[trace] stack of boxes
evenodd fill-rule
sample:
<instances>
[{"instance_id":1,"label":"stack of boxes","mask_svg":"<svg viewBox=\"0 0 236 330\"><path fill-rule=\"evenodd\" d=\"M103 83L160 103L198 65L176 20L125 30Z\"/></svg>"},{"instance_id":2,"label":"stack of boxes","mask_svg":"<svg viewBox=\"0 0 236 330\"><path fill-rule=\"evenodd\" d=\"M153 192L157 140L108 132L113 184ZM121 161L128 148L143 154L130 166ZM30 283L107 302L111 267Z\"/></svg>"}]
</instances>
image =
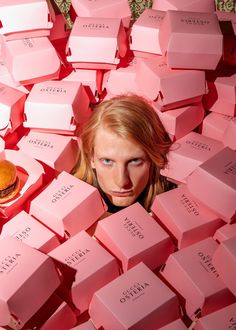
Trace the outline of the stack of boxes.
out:
<instances>
[{"instance_id":1,"label":"stack of boxes","mask_svg":"<svg viewBox=\"0 0 236 330\"><path fill-rule=\"evenodd\" d=\"M0 1L0 159L10 160L16 165L21 184L20 193L12 200L0 205L0 328L9 329L123 329L232 329L236 323L236 289L235 285L236 263L236 76L236 55L235 14L216 12L214 0L176 1L154 0L151 8L145 10L135 22L131 22L131 13L127 0L72 0L71 12L74 23L69 31L63 16L46 0ZM177 184L177 188L156 196L152 208L152 217L138 202L99 221L93 237L88 229L106 214L107 207L97 189L70 174L77 161L80 127L90 117L92 104L122 93L137 93L151 101L173 142L167 167L161 172L167 179Z\"/></svg>"}]
</instances>

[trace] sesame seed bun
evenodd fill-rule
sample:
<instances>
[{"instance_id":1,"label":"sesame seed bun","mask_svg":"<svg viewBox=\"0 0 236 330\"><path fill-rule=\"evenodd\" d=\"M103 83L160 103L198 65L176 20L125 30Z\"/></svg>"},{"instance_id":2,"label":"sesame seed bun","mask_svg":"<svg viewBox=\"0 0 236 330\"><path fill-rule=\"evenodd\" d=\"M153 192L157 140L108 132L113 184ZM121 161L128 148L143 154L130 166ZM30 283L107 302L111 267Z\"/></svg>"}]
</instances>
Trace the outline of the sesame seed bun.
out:
<instances>
[{"instance_id":1,"label":"sesame seed bun","mask_svg":"<svg viewBox=\"0 0 236 330\"><path fill-rule=\"evenodd\" d=\"M19 191L20 187L20 182L18 176L17 178L17 173L16 166L11 162L7 160L0 160L0 204L4 203L14 198Z\"/></svg>"}]
</instances>

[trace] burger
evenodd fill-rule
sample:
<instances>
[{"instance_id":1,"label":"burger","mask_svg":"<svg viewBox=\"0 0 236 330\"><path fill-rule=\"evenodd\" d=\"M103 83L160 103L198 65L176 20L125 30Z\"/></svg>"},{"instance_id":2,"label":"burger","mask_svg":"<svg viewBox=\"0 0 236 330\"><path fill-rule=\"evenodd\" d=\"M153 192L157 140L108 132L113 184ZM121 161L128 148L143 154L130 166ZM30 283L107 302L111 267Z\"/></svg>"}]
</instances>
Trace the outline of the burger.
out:
<instances>
[{"instance_id":1,"label":"burger","mask_svg":"<svg viewBox=\"0 0 236 330\"><path fill-rule=\"evenodd\" d=\"M17 170L15 165L11 162L7 160L0 160L0 204L2 204L12 199L16 196L19 191L20 187L20 181L18 176L17 175Z\"/></svg>"}]
</instances>

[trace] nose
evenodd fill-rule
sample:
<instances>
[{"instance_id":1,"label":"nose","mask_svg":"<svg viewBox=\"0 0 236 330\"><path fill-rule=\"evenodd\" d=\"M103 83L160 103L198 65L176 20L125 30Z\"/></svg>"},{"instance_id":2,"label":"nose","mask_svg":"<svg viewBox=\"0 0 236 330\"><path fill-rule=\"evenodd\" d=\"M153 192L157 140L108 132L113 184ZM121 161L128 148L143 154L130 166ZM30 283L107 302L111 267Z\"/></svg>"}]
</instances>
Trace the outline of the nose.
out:
<instances>
[{"instance_id":1,"label":"nose","mask_svg":"<svg viewBox=\"0 0 236 330\"><path fill-rule=\"evenodd\" d=\"M117 166L115 170L114 179L116 186L121 189L127 189L131 187L131 182L130 177L128 171L126 167L122 165L123 166Z\"/></svg>"}]
</instances>

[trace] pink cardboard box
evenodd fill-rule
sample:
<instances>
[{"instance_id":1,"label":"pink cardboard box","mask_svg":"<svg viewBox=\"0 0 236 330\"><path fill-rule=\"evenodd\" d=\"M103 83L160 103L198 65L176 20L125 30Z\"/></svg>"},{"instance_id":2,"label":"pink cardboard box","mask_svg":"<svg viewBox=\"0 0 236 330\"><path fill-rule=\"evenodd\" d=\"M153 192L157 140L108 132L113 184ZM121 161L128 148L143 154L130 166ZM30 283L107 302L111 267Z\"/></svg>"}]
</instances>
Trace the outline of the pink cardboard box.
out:
<instances>
[{"instance_id":1,"label":"pink cardboard box","mask_svg":"<svg viewBox=\"0 0 236 330\"><path fill-rule=\"evenodd\" d=\"M204 104L206 108L211 111L224 114L230 116L236 116L236 74L230 76L224 77L217 77L214 82L208 80L208 92L204 98Z\"/></svg>"},{"instance_id":2,"label":"pink cardboard box","mask_svg":"<svg viewBox=\"0 0 236 330\"><path fill-rule=\"evenodd\" d=\"M40 83L34 84L34 85L29 94L25 103L24 114L25 118L24 123L24 127L36 128L40 130L51 132L63 132L69 134L74 133L79 123L82 123L87 120L91 112L89 108L89 98L80 82L64 81L45 81Z\"/></svg>"},{"instance_id":3,"label":"pink cardboard box","mask_svg":"<svg viewBox=\"0 0 236 330\"><path fill-rule=\"evenodd\" d=\"M180 0L182 1L176 0L153 0L153 3L152 8L154 9L166 11L171 10L183 11L204 12L209 12L211 13L215 11L215 5L214 1L210 0L195 0L191 1L187 0Z\"/></svg>"},{"instance_id":4,"label":"pink cardboard box","mask_svg":"<svg viewBox=\"0 0 236 330\"><path fill-rule=\"evenodd\" d=\"M6 67L4 63L3 62L2 63L0 58L0 60L0 83L1 83L16 89L27 94L29 93L28 89L22 85L20 85L20 83L15 81L12 76L8 69ZM0 57L1 55L1 50L0 52ZM1 49L1 45L0 47Z\"/></svg>"},{"instance_id":5,"label":"pink cardboard box","mask_svg":"<svg viewBox=\"0 0 236 330\"><path fill-rule=\"evenodd\" d=\"M6 159L12 162L16 167L17 171L17 175L20 181L20 189L18 194L11 200L0 205L0 217L7 218L11 217L20 211L23 207L24 203L26 203L33 194L42 186L43 180L44 170L42 165L36 160L20 151L5 149L0 155L0 159Z\"/></svg>"},{"instance_id":6,"label":"pink cardboard box","mask_svg":"<svg viewBox=\"0 0 236 330\"><path fill-rule=\"evenodd\" d=\"M184 306L188 317L193 320L197 317L203 316L211 313L225 306L235 302L235 296L230 291L221 279L217 269L213 263L212 258L218 246L212 237L209 237L171 254L167 260L165 266L160 273L163 277L178 293L184 300Z\"/></svg>"},{"instance_id":7,"label":"pink cardboard box","mask_svg":"<svg viewBox=\"0 0 236 330\"><path fill-rule=\"evenodd\" d=\"M155 330L178 318L179 318L178 303L178 299L174 292L169 289L146 265L141 262L102 288L95 292L89 307L89 314L96 328L102 327L111 330L138 329L144 329Z\"/></svg>"},{"instance_id":8,"label":"pink cardboard box","mask_svg":"<svg viewBox=\"0 0 236 330\"><path fill-rule=\"evenodd\" d=\"M156 106L154 101L153 105L166 130L170 135L174 136L175 139L179 139L185 135L189 133L199 125L200 125L204 117L205 111L203 106L201 102L195 103L174 109L169 110L165 111L160 111Z\"/></svg>"},{"instance_id":9,"label":"pink cardboard box","mask_svg":"<svg viewBox=\"0 0 236 330\"><path fill-rule=\"evenodd\" d=\"M3 151L5 147L5 143L4 138L3 140L0 136L0 152L2 152Z\"/></svg>"},{"instance_id":10,"label":"pink cardboard box","mask_svg":"<svg viewBox=\"0 0 236 330\"><path fill-rule=\"evenodd\" d=\"M229 223L225 224L221 227L217 229L213 237L218 243L220 243L232 237L235 237L236 235L236 223L232 224L227 224Z\"/></svg>"},{"instance_id":11,"label":"pink cardboard box","mask_svg":"<svg viewBox=\"0 0 236 330\"><path fill-rule=\"evenodd\" d=\"M23 119L24 105L26 98L26 94L14 88L8 86L4 84L0 83L0 105L1 109L0 116L0 135L3 137L12 132L23 123Z\"/></svg>"},{"instance_id":12,"label":"pink cardboard box","mask_svg":"<svg viewBox=\"0 0 236 330\"><path fill-rule=\"evenodd\" d=\"M120 19L116 18L85 17L76 17L74 24L69 37L66 49L67 59L68 63L73 63L73 67L77 68L96 69L115 69L120 62L120 58L125 56L127 49L127 37L122 23Z\"/></svg>"},{"instance_id":13,"label":"pink cardboard box","mask_svg":"<svg viewBox=\"0 0 236 330\"><path fill-rule=\"evenodd\" d=\"M71 3L74 10L78 17L86 17L117 18L122 19L122 24L123 22L124 27L129 28L131 17L131 12L129 4L126 0L112 0L114 1L106 0L93 1L89 0L72 0Z\"/></svg>"},{"instance_id":14,"label":"pink cardboard box","mask_svg":"<svg viewBox=\"0 0 236 330\"><path fill-rule=\"evenodd\" d=\"M224 29L224 23L227 23L225 24L228 28L230 26L232 28L231 33L232 34L236 35L236 17L235 12L229 12L220 10L216 10L216 12L218 19L220 22L221 29L223 26L223 32L225 32ZM229 31L227 27L227 32Z\"/></svg>"},{"instance_id":15,"label":"pink cardboard box","mask_svg":"<svg viewBox=\"0 0 236 330\"><path fill-rule=\"evenodd\" d=\"M0 326L9 326L15 329L21 329L24 325L38 310L54 292L60 284L60 280L59 275L51 258L45 254L11 237L7 237L0 240Z\"/></svg>"},{"instance_id":16,"label":"pink cardboard box","mask_svg":"<svg viewBox=\"0 0 236 330\"><path fill-rule=\"evenodd\" d=\"M162 55L159 43L159 34L160 26L162 22L166 12L146 8L139 17L134 23L131 28L130 39L130 49L134 51L135 56L146 57L150 54L155 55Z\"/></svg>"},{"instance_id":17,"label":"pink cardboard box","mask_svg":"<svg viewBox=\"0 0 236 330\"><path fill-rule=\"evenodd\" d=\"M236 283L235 279L236 269L236 236L235 236L221 242L218 246L213 256L212 262L216 269L219 274L219 275L222 280L232 293L236 296Z\"/></svg>"},{"instance_id":18,"label":"pink cardboard box","mask_svg":"<svg viewBox=\"0 0 236 330\"><path fill-rule=\"evenodd\" d=\"M215 329L213 330L232 329L232 330L235 328L236 320L236 303L234 303L219 310L215 312L200 318L197 321L194 329L197 330L210 330Z\"/></svg>"},{"instance_id":19,"label":"pink cardboard box","mask_svg":"<svg viewBox=\"0 0 236 330\"><path fill-rule=\"evenodd\" d=\"M224 132L223 136L223 140L222 140L224 145L229 147L234 150L236 150L236 118L234 117L230 122L229 124Z\"/></svg>"},{"instance_id":20,"label":"pink cardboard box","mask_svg":"<svg viewBox=\"0 0 236 330\"><path fill-rule=\"evenodd\" d=\"M159 328L159 330L184 330L188 329L184 323L181 319L178 319L174 321L170 323L169 323L163 327Z\"/></svg>"},{"instance_id":21,"label":"pink cardboard box","mask_svg":"<svg viewBox=\"0 0 236 330\"><path fill-rule=\"evenodd\" d=\"M179 249L183 248L208 237L213 236L216 230L225 224L218 216L204 205L196 200L189 192L185 184L183 184L179 187L158 195L155 198L151 209L152 211L160 221L174 237Z\"/></svg>"},{"instance_id":22,"label":"pink cardboard box","mask_svg":"<svg viewBox=\"0 0 236 330\"><path fill-rule=\"evenodd\" d=\"M232 116L225 115L221 113L211 112L207 115L206 115L202 122L202 131L201 133L205 136L218 140L222 142L225 130L226 130L233 118Z\"/></svg>"},{"instance_id":23,"label":"pink cardboard box","mask_svg":"<svg viewBox=\"0 0 236 330\"><path fill-rule=\"evenodd\" d=\"M186 11L168 10L163 21L160 29L159 38L162 54L167 56L167 63L169 67L173 68L190 69L215 70L223 54L223 37L217 17L215 13L197 12Z\"/></svg>"},{"instance_id":24,"label":"pink cardboard box","mask_svg":"<svg viewBox=\"0 0 236 330\"><path fill-rule=\"evenodd\" d=\"M96 330L96 329L91 320L90 318L89 320L78 325L72 328L74 330Z\"/></svg>"},{"instance_id":25,"label":"pink cardboard box","mask_svg":"<svg viewBox=\"0 0 236 330\"><path fill-rule=\"evenodd\" d=\"M114 279L119 275L119 268L116 259L88 234L83 230L50 252L49 255L55 260L76 270L75 279L72 285L70 292L72 300L77 309L82 313L86 311L94 293L96 291Z\"/></svg>"},{"instance_id":26,"label":"pink cardboard box","mask_svg":"<svg viewBox=\"0 0 236 330\"><path fill-rule=\"evenodd\" d=\"M150 59L144 59L138 58L137 65L137 74L136 79L138 87L147 98L156 101L156 106L163 111L183 106L201 101L202 97L205 93L206 84L204 71L196 70L176 70L168 68L165 58L159 55L158 57Z\"/></svg>"},{"instance_id":27,"label":"pink cardboard box","mask_svg":"<svg viewBox=\"0 0 236 330\"><path fill-rule=\"evenodd\" d=\"M84 229L88 228L99 219L100 216L106 211L107 207L101 197L98 190L94 187L68 173L63 171L35 198L30 202L30 213L55 232L62 237L64 237L65 231L67 235L72 236Z\"/></svg>"},{"instance_id":28,"label":"pink cardboard box","mask_svg":"<svg viewBox=\"0 0 236 330\"><path fill-rule=\"evenodd\" d=\"M227 147L221 150L196 168L187 179L187 185L190 192L200 201L209 207L228 223L234 221L236 214L236 164L236 153L231 149Z\"/></svg>"},{"instance_id":29,"label":"pink cardboard box","mask_svg":"<svg viewBox=\"0 0 236 330\"><path fill-rule=\"evenodd\" d=\"M58 239L55 234L23 210L13 217L3 225L2 230L0 234L1 239L7 236L12 236L28 245L41 251L42 252L47 253L51 250L57 247L60 243Z\"/></svg>"},{"instance_id":30,"label":"pink cardboard box","mask_svg":"<svg viewBox=\"0 0 236 330\"><path fill-rule=\"evenodd\" d=\"M53 25L47 1L45 0L22 0L12 1L2 0L0 6L0 33L4 38L6 40L20 39L25 37L29 37L44 36L49 34L49 30Z\"/></svg>"},{"instance_id":31,"label":"pink cardboard box","mask_svg":"<svg viewBox=\"0 0 236 330\"><path fill-rule=\"evenodd\" d=\"M44 164L46 164L58 172L64 171L71 172L76 163L77 159L78 151L78 144L76 140L69 136L39 132L35 132L30 130L28 135L22 137L20 141L17 144L17 145L21 151L36 159Z\"/></svg>"},{"instance_id":32,"label":"pink cardboard box","mask_svg":"<svg viewBox=\"0 0 236 330\"><path fill-rule=\"evenodd\" d=\"M144 262L150 269L155 269L163 264L171 253L175 250L175 246L169 236L138 202L122 210L99 221L96 228L94 235L108 250L120 260L123 271L126 271L140 262Z\"/></svg>"},{"instance_id":33,"label":"pink cardboard box","mask_svg":"<svg viewBox=\"0 0 236 330\"><path fill-rule=\"evenodd\" d=\"M201 164L217 153L225 147L222 142L215 140L192 131L176 141L172 146L170 151L168 155L168 163L166 167L160 171L162 175L169 177L180 182L186 183L187 177Z\"/></svg>"},{"instance_id":34,"label":"pink cardboard box","mask_svg":"<svg viewBox=\"0 0 236 330\"><path fill-rule=\"evenodd\" d=\"M26 85L46 80L47 79L53 79L58 78L61 64L58 56L56 51L47 37L37 37L33 38L27 38L16 40L8 41L4 41L2 45L2 53L3 61L7 68L13 76L14 80L19 82L24 85Z\"/></svg>"}]
</instances>

